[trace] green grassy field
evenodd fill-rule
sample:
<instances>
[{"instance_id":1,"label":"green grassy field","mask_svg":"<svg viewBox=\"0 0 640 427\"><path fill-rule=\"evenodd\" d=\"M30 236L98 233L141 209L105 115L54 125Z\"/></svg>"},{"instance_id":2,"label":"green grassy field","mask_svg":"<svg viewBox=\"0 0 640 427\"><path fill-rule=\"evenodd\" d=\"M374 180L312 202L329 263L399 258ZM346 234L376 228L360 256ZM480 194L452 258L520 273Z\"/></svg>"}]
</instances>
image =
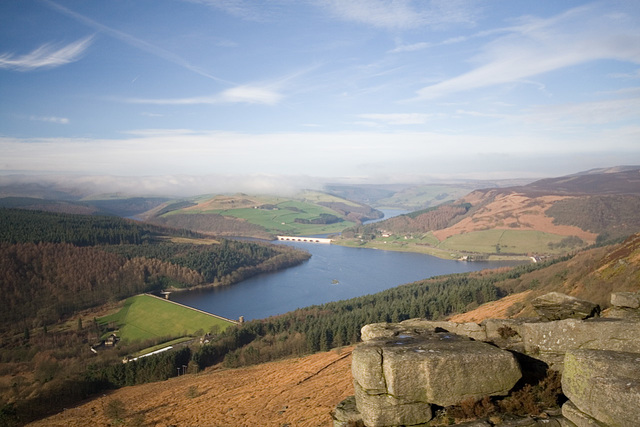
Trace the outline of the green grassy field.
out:
<instances>
[{"instance_id":1,"label":"green grassy field","mask_svg":"<svg viewBox=\"0 0 640 427\"><path fill-rule=\"evenodd\" d=\"M537 253L560 253L567 250L553 249L549 248L549 243L558 244L565 236L537 231L527 230L486 230L456 235L451 237L442 242L438 247L449 250L495 254L504 253L526 254Z\"/></svg>"},{"instance_id":2,"label":"green grassy field","mask_svg":"<svg viewBox=\"0 0 640 427\"><path fill-rule=\"evenodd\" d=\"M300 192L297 196L306 201L310 201L313 203L319 203L323 202L330 203L343 203L350 206L359 206L359 204L355 202L346 199L322 192L309 190Z\"/></svg>"},{"instance_id":3,"label":"green grassy field","mask_svg":"<svg viewBox=\"0 0 640 427\"><path fill-rule=\"evenodd\" d=\"M407 238L394 236L386 238L380 238L366 242L362 242L358 239L337 239L334 244L350 247L359 247L384 250L407 252L413 252L426 254L438 257L444 259L459 259L463 256L460 252L437 247L438 241L434 236L429 233L421 238Z\"/></svg>"},{"instance_id":4,"label":"green grassy field","mask_svg":"<svg viewBox=\"0 0 640 427\"><path fill-rule=\"evenodd\" d=\"M343 214L328 207L319 205L318 203L333 203L356 207L361 205L351 201L325 193L310 190L301 192L294 198L260 195L254 195L250 196L242 194L231 196L202 196L187 200L193 204L185 208L178 208L162 214L163 217L188 214L212 215L214 214L241 219L263 228L267 233L274 234L299 235L309 235L338 233L347 228L357 224L352 221L345 220L330 224L306 224L294 221L298 219L311 221L320 219L322 214L335 216L344 219Z\"/></svg>"},{"instance_id":5,"label":"green grassy field","mask_svg":"<svg viewBox=\"0 0 640 427\"><path fill-rule=\"evenodd\" d=\"M567 248L551 248L548 244L558 245L566 236L530 230L487 230L455 235L440 243L431 233L420 236L408 236L407 240L403 236L397 235L386 237L379 237L372 241L362 242L358 239L337 240L336 243L344 246L355 247L364 247L376 249L423 253L447 259L458 259L466 254L475 253L487 255L491 259L508 259L514 256L519 259L532 254L559 254L567 252Z\"/></svg>"},{"instance_id":6,"label":"green grassy field","mask_svg":"<svg viewBox=\"0 0 640 427\"><path fill-rule=\"evenodd\" d=\"M127 299L123 307L116 313L98 319L99 324L114 324L119 330L118 336L122 339L130 342L163 337L179 337L193 335L198 331L209 332L214 329L221 331L225 329L233 323L160 299L147 295L139 295Z\"/></svg>"},{"instance_id":7,"label":"green grassy field","mask_svg":"<svg viewBox=\"0 0 640 427\"><path fill-rule=\"evenodd\" d=\"M269 232L287 234L319 234L339 232L348 227L355 225L355 222L343 221L333 224L304 224L294 222L296 218L311 220L318 218L322 214L338 215L331 209L309 203L298 201L289 200L276 204L277 209L262 209L246 208L219 210L208 210L200 213L212 213L239 218L263 227Z\"/></svg>"}]
</instances>

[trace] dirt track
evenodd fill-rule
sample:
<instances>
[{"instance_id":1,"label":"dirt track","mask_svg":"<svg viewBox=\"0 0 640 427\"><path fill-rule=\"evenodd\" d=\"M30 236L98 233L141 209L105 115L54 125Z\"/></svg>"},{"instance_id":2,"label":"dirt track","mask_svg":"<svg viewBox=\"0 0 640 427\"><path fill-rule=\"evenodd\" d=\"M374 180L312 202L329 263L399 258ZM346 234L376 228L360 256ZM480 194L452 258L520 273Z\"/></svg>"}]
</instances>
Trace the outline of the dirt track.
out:
<instances>
[{"instance_id":1,"label":"dirt track","mask_svg":"<svg viewBox=\"0 0 640 427\"><path fill-rule=\"evenodd\" d=\"M112 422L104 415L104 409L110 401L118 399L123 402L127 410L126 425L131 425L135 417L144 419L143 426L305 426L312 427L333 425L329 412L342 400L353 393L351 370L351 347L340 350L317 354L304 358L290 359L241 369L209 371L196 375L187 375L162 382L124 388L54 416L28 425L53 427L96 426L109 426Z\"/></svg>"}]
</instances>

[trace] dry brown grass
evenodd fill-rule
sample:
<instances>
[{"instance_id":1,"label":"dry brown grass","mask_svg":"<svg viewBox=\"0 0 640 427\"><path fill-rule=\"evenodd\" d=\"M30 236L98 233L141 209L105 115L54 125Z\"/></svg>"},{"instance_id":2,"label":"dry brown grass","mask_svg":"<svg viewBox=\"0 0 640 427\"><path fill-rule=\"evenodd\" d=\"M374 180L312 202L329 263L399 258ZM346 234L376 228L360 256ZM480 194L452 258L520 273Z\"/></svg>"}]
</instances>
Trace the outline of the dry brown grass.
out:
<instances>
[{"instance_id":1,"label":"dry brown grass","mask_svg":"<svg viewBox=\"0 0 640 427\"><path fill-rule=\"evenodd\" d=\"M108 426L112 422L104 412L111 401L123 401L126 412L124 422L129 424L143 421L144 426L281 426L285 425L316 427L333 425L329 413L341 400L354 393L350 368L352 347L339 351L320 353L303 358L289 359L245 368L225 370L208 370L197 375L187 375L161 382L122 388L56 415L28 425L49 427Z\"/></svg>"},{"instance_id":2,"label":"dry brown grass","mask_svg":"<svg viewBox=\"0 0 640 427\"><path fill-rule=\"evenodd\" d=\"M441 242L454 235L489 229L528 230L533 230L567 236L577 236L589 243L594 243L597 235L574 226L560 225L553 224L553 218L545 215L545 211L556 201L568 198L564 196L545 196L532 198L524 195L511 193L507 194L498 194L493 201L480 208L472 215L445 229L432 232ZM473 193L462 200L474 204L479 204L483 201Z\"/></svg>"},{"instance_id":3,"label":"dry brown grass","mask_svg":"<svg viewBox=\"0 0 640 427\"><path fill-rule=\"evenodd\" d=\"M491 318L502 319L510 317L518 313L513 313L512 307L519 303L522 304L527 298L532 291L526 291L510 295L499 300L484 304L477 308L468 312L452 316L449 320L457 323L472 322L480 323L483 320Z\"/></svg>"}]
</instances>

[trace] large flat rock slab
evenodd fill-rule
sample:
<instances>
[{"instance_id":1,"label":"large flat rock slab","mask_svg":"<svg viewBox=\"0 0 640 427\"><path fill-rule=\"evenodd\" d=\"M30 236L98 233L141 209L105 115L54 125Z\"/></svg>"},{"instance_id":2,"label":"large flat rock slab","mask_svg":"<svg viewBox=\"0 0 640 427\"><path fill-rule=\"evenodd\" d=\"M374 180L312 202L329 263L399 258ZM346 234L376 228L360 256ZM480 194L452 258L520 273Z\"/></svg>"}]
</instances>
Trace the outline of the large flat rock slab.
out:
<instances>
[{"instance_id":1,"label":"large flat rock slab","mask_svg":"<svg viewBox=\"0 0 640 427\"><path fill-rule=\"evenodd\" d=\"M579 349L608 350L634 352L640 353L640 322L635 322L622 319L606 319L600 318L586 320L568 319L551 322L526 323L521 326L520 331L523 337L524 347L527 354L537 357L549 363L558 361L558 365L553 367L560 369L566 352L570 350Z\"/></svg>"},{"instance_id":2,"label":"large flat rock slab","mask_svg":"<svg viewBox=\"0 0 640 427\"><path fill-rule=\"evenodd\" d=\"M444 406L453 405L470 398L479 399L487 395L506 395L521 377L521 371L515 358L511 353L490 345L453 334L442 332L425 332L419 335L399 335L392 338L371 340L356 347L353 352L352 369L354 380L368 395L385 394L406 402L423 402Z\"/></svg>"},{"instance_id":3,"label":"large flat rock slab","mask_svg":"<svg viewBox=\"0 0 640 427\"><path fill-rule=\"evenodd\" d=\"M386 338L390 338L400 335L418 335L430 332L447 332L468 337L475 340L486 341L487 335L485 328L479 324L471 322L463 323L459 323L448 321L437 321L420 318L416 318L403 321L399 323L377 323L365 325L361 331L361 337L364 342L375 339Z\"/></svg>"},{"instance_id":4,"label":"large flat rock slab","mask_svg":"<svg viewBox=\"0 0 640 427\"><path fill-rule=\"evenodd\" d=\"M549 321L560 320L569 318L584 319L596 316L600 313L600 308L597 304L581 299L557 292L552 292L536 298L531 302L536 312L545 320Z\"/></svg>"},{"instance_id":5,"label":"large flat rock slab","mask_svg":"<svg viewBox=\"0 0 640 427\"><path fill-rule=\"evenodd\" d=\"M635 309L640 308L640 292L615 292L617 293L612 293L610 301L613 306Z\"/></svg>"},{"instance_id":6,"label":"large flat rock slab","mask_svg":"<svg viewBox=\"0 0 640 427\"><path fill-rule=\"evenodd\" d=\"M418 318L414 319L410 319L400 322L398 325L405 328L419 332L429 330L437 332L448 332L468 337L475 340L486 341L487 337L486 331L484 327L476 323L472 322L460 323L448 321L437 321Z\"/></svg>"},{"instance_id":7,"label":"large flat rock slab","mask_svg":"<svg viewBox=\"0 0 640 427\"><path fill-rule=\"evenodd\" d=\"M620 352L604 350L571 350L566 353L562 381L563 392L578 409L604 425L611 426L637 426L640 421L640 353Z\"/></svg>"}]
</instances>

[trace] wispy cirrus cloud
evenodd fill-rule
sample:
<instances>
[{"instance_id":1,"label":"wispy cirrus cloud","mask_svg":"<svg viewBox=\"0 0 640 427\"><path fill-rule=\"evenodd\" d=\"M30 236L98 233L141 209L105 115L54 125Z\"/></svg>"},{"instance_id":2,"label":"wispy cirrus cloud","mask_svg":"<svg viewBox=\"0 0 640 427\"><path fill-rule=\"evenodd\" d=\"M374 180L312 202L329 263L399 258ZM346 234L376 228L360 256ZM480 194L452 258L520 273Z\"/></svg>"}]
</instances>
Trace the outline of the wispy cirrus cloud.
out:
<instances>
[{"instance_id":1,"label":"wispy cirrus cloud","mask_svg":"<svg viewBox=\"0 0 640 427\"><path fill-rule=\"evenodd\" d=\"M249 104L274 105L279 104L285 96L282 91L291 91L296 79L318 68L317 64L303 69L298 70L274 79L267 81L262 81L239 85L227 89L215 94L204 96L173 98L127 98L122 101L135 104L168 105L205 105L238 103Z\"/></svg>"},{"instance_id":2,"label":"wispy cirrus cloud","mask_svg":"<svg viewBox=\"0 0 640 427\"><path fill-rule=\"evenodd\" d=\"M468 0L376 0L306 0L305 3L318 7L343 20L386 29L408 29L426 26L434 27L453 24L474 24L477 9L473 2ZM217 9L242 19L253 21L267 21L275 19L288 11L291 4L303 2L296 0L274 0L267 2L257 2L250 0L183 0L188 2L206 5Z\"/></svg>"},{"instance_id":3,"label":"wispy cirrus cloud","mask_svg":"<svg viewBox=\"0 0 640 427\"><path fill-rule=\"evenodd\" d=\"M90 18L49 0L44 0L51 8L60 12L74 19L79 22L106 34L131 46L191 71L207 78L226 84L232 84L234 83L216 76L193 64L176 54L165 49L121 31L100 23Z\"/></svg>"},{"instance_id":4,"label":"wispy cirrus cloud","mask_svg":"<svg viewBox=\"0 0 640 427\"><path fill-rule=\"evenodd\" d=\"M269 18L272 13L270 7L277 6L277 2L266 2L259 4L250 0L184 0L189 2L201 4L221 10L229 14L246 20L255 21L263 21Z\"/></svg>"},{"instance_id":5,"label":"wispy cirrus cloud","mask_svg":"<svg viewBox=\"0 0 640 427\"><path fill-rule=\"evenodd\" d=\"M246 85L239 86L223 91L220 98L223 102L234 103L247 103L272 105L276 104L281 100L283 95L274 90L263 87L257 87Z\"/></svg>"},{"instance_id":6,"label":"wispy cirrus cloud","mask_svg":"<svg viewBox=\"0 0 640 427\"><path fill-rule=\"evenodd\" d=\"M38 69L55 68L79 60L91 44L93 40L93 35L63 46L47 43L24 55L17 55L13 53L6 53L0 54L0 68L21 71L30 71Z\"/></svg>"},{"instance_id":7,"label":"wispy cirrus cloud","mask_svg":"<svg viewBox=\"0 0 640 427\"><path fill-rule=\"evenodd\" d=\"M631 73L611 73L609 76L613 78L630 79L639 79L640 77L640 69L638 69Z\"/></svg>"},{"instance_id":8,"label":"wispy cirrus cloud","mask_svg":"<svg viewBox=\"0 0 640 427\"><path fill-rule=\"evenodd\" d=\"M541 19L529 17L523 19L520 25L512 27L508 33L489 42L474 60L481 65L466 73L423 88L418 91L418 99L428 100L442 97L452 93L506 83L522 81L532 76L591 61L606 59L612 59L640 64L640 26L630 17L622 13L609 13L595 6L586 6L573 9L560 15L547 19Z\"/></svg>"},{"instance_id":9,"label":"wispy cirrus cloud","mask_svg":"<svg viewBox=\"0 0 640 427\"><path fill-rule=\"evenodd\" d=\"M235 103L276 105L284 96L276 90L265 87L246 85L241 85L222 91L221 93L207 96L176 98L126 98L124 102L135 104L166 105L190 105L213 104Z\"/></svg>"},{"instance_id":10,"label":"wispy cirrus cloud","mask_svg":"<svg viewBox=\"0 0 640 427\"><path fill-rule=\"evenodd\" d=\"M618 99L608 99L597 101L578 103L563 104L551 106L537 107L533 108L528 115L524 117L525 122L539 124L552 124L562 127L569 125L579 126L581 128L597 125L605 125L633 120L635 120L640 110L640 92L634 96Z\"/></svg>"},{"instance_id":11,"label":"wispy cirrus cloud","mask_svg":"<svg viewBox=\"0 0 640 427\"><path fill-rule=\"evenodd\" d=\"M411 29L426 26L435 27L454 24L474 24L476 9L473 3L463 0L432 0L428 2L424 1L400 0L320 0L315 2L328 10L334 15L344 20L351 21L386 29Z\"/></svg>"},{"instance_id":12,"label":"wispy cirrus cloud","mask_svg":"<svg viewBox=\"0 0 640 427\"><path fill-rule=\"evenodd\" d=\"M65 124L65 125L70 123L69 119L64 117L48 116L31 116L28 118L32 121L38 121L50 123L61 124Z\"/></svg>"},{"instance_id":13,"label":"wispy cirrus cloud","mask_svg":"<svg viewBox=\"0 0 640 427\"><path fill-rule=\"evenodd\" d=\"M405 44L401 44L397 45L394 49L390 50L389 53L393 53L412 52L418 51L430 48L435 44L428 42L416 42L418 43Z\"/></svg>"},{"instance_id":14,"label":"wispy cirrus cloud","mask_svg":"<svg viewBox=\"0 0 640 427\"><path fill-rule=\"evenodd\" d=\"M485 37L501 33L508 33L513 31L515 29L508 27L481 31L468 36L460 36L449 38L439 42L420 42L405 44L398 41L395 48L387 52L391 53L414 52L438 46L442 46L451 45L464 42L473 39Z\"/></svg>"}]
</instances>

